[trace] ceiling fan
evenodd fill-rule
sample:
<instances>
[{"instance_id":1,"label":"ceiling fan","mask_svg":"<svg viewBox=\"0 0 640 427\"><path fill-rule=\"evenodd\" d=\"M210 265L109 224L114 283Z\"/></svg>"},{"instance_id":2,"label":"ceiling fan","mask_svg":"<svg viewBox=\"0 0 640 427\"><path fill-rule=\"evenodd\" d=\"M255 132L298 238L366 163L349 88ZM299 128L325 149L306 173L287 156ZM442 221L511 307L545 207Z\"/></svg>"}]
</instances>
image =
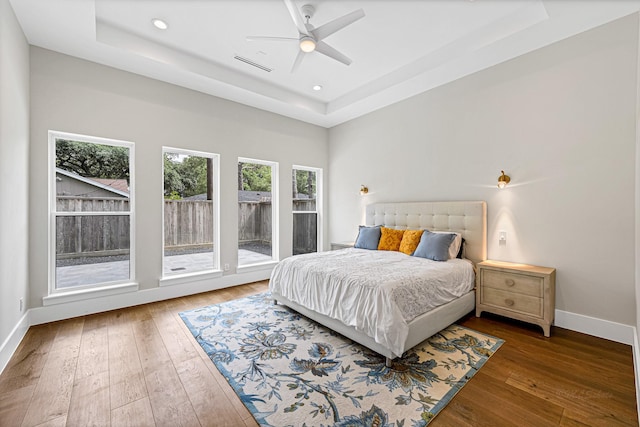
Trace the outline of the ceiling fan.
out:
<instances>
[{"instance_id":1,"label":"ceiling fan","mask_svg":"<svg viewBox=\"0 0 640 427\"><path fill-rule=\"evenodd\" d=\"M284 41L289 42L293 40L299 42L299 50L291 70L292 73L300 66L305 54L315 51L338 61L346 65L350 65L352 60L323 41L323 39L349 25L365 16L364 11L360 9L343 16L335 19L317 28L308 22L313 16L315 9L312 5L307 4L301 7L302 14L292 2L292 0L283 0L292 18L299 34L299 38L281 37L274 37L252 36L247 37L247 41L255 41L259 40L274 41Z\"/></svg>"}]
</instances>

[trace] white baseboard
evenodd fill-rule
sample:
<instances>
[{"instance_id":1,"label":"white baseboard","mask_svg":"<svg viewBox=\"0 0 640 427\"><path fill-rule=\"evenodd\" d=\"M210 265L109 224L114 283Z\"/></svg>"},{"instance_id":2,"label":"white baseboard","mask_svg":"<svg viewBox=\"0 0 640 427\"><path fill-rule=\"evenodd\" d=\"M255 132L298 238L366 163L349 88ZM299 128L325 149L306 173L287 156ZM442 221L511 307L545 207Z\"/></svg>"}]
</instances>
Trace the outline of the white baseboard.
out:
<instances>
[{"instance_id":1,"label":"white baseboard","mask_svg":"<svg viewBox=\"0 0 640 427\"><path fill-rule=\"evenodd\" d=\"M15 326L9 335L5 340L0 347L0 373L2 373L30 327L29 316L29 311L27 311L21 318Z\"/></svg>"},{"instance_id":2,"label":"white baseboard","mask_svg":"<svg viewBox=\"0 0 640 427\"><path fill-rule=\"evenodd\" d=\"M169 286L165 286L121 294L104 296L87 300L75 301L30 309L22 317L0 347L0 374L2 373L24 337L30 326L91 314L190 295L268 279L272 269L264 270L226 276L213 280L196 281Z\"/></svg>"},{"instance_id":3,"label":"white baseboard","mask_svg":"<svg viewBox=\"0 0 640 427\"><path fill-rule=\"evenodd\" d=\"M560 327L621 343L629 345L634 345L635 328L632 326L609 321L574 313L559 310L555 310L555 318L554 325Z\"/></svg>"},{"instance_id":4,"label":"white baseboard","mask_svg":"<svg viewBox=\"0 0 640 427\"><path fill-rule=\"evenodd\" d=\"M637 330L638 329L634 328L633 358L634 364L634 371L636 391L636 395L637 411L640 416L640 384L639 382L640 378L639 373L640 365L639 367L640 361L640 348L638 338Z\"/></svg>"},{"instance_id":5,"label":"white baseboard","mask_svg":"<svg viewBox=\"0 0 640 427\"><path fill-rule=\"evenodd\" d=\"M102 312L127 307L155 302L229 287L268 279L270 277L271 269L226 276L212 280L193 281L167 286L156 287L149 289L144 289L133 292L107 296L85 300L35 308L30 310L30 324L34 325Z\"/></svg>"}]
</instances>

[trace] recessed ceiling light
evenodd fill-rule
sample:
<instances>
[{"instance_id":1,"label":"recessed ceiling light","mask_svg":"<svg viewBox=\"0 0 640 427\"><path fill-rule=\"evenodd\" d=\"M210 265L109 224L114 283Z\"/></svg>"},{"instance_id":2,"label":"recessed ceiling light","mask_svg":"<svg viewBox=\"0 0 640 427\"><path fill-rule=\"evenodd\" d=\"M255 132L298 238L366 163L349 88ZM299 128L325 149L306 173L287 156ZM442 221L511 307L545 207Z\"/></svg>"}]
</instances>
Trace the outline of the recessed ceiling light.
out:
<instances>
[{"instance_id":1,"label":"recessed ceiling light","mask_svg":"<svg viewBox=\"0 0 640 427\"><path fill-rule=\"evenodd\" d=\"M151 20L152 24L157 28L161 30L165 30L168 29L168 25L164 20L157 18L155 18Z\"/></svg>"},{"instance_id":2,"label":"recessed ceiling light","mask_svg":"<svg viewBox=\"0 0 640 427\"><path fill-rule=\"evenodd\" d=\"M320 85L314 85L313 88L314 91L318 91L322 90L323 87Z\"/></svg>"}]
</instances>

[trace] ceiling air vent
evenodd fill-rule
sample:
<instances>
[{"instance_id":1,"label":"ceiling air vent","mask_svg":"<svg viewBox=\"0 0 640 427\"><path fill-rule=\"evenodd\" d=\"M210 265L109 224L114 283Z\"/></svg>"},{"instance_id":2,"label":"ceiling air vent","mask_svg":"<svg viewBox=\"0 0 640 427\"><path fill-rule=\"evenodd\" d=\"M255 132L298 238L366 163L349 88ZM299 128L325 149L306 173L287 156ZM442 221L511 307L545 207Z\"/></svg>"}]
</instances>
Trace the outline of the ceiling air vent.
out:
<instances>
[{"instance_id":1,"label":"ceiling air vent","mask_svg":"<svg viewBox=\"0 0 640 427\"><path fill-rule=\"evenodd\" d=\"M267 72L271 72L273 69L263 65L257 63L247 58L236 55L234 58L235 59L255 67Z\"/></svg>"}]
</instances>

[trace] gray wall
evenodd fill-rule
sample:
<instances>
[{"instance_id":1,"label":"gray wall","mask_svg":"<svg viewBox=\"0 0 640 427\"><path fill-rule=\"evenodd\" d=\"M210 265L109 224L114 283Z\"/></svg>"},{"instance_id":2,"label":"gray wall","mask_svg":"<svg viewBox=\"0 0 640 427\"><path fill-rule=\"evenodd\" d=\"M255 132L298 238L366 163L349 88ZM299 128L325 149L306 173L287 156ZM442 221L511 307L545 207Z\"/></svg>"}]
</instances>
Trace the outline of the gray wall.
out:
<instances>
[{"instance_id":1,"label":"gray wall","mask_svg":"<svg viewBox=\"0 0 640 427\"><path fill-rule=\"evenodd\" d=\"M37 307L42 306L42 297L47 295L47 248L44 238L48 232L47 207L47 130L54 130L130 141L135 143L136 277L141 290L157 287L161 271L162 237L162 145L220 154L221 206L221 264L230 263L230 274L234 274L237 261L237 158L244 157L280 162L280 257L289 256L292 250L291 171L293 164L327 169L327 130L316 126L147 78L39 48L31 47L31 95L30 224L33 237L30 248L31 282L31 305Z\"/></svg>"},{"instance_id":2,"label":"gray wall","mask_svg":"<svg viewBox=\"0 0 640 427\"><path fill-rule=\"evenodd\" d=\"M488 258L557 267L557 309L629 325L636 325L634 233L635 223L635 150L638 37L638 17L634 14L462 79L330 129L330 241L353 239L363 219L363 207L370 202L428 200L486 200L488 204ZM498 190L495 184L502 168L513 180L507 189ZM507 246L498 245L498 231L508 231ZM368 185L370 193L362 198L357 192L361 184Z\"/></svg>"},{"instance_id":3,"label":"gray wall","mask_svg":"<svg viewBox=\"0 0 640 427\"><path fill-rule=\"evenodd\" d=\"M29 47L8 0L0 0L0 194L4 195L5 200L0 204L0 348L20 319L24 311L20 311L19 301L22 297L26 306L28 293L28 199L29 111Z\"/></svg>"},{"instance_id":4,"label":"gray wall","mask_svg":"<svg viewBox=\"0 0 640 427\"><path fill-rule=\"evenodd\" d=\"M635 203L640 204L639 176L640 158L635 151L638 42L638 23L635 15L590 31L336 127L330 131L181 88L37 48L31 48L31 126L29 130L29 49L7 0L0 2L0 191L13 196L12 205L0 205L0 343L19 321L18 300L31 290L31 307L38 307L47 291L47 139L49 129L129 140L136 142L137 170L137 231L138 279L143 289L155 287L160 274L161 222L157 199L161 191L161 145L221 153L222 181L235 181L237 156L280 161L281 211L281 257L291 253L289 171L292 163L329 169L330 237L326 242L353 239L367 204L375 201L481 199L489 203L489 258L558 267L558 309L628 324L636 324L636 299L633 274L640 278L640 267L635 267L634 228L640 224ZM233 186L222 187L222 263L236 264L236 194ZM499 191L494 187L501 168L514 179L506 190ZM508 231L507 246L498 246L498 230ZM371 192L363 198L357 193L361 183L369 186ZM30 129L33 148L29 155Z\"/></svg>"}]
</instances>

